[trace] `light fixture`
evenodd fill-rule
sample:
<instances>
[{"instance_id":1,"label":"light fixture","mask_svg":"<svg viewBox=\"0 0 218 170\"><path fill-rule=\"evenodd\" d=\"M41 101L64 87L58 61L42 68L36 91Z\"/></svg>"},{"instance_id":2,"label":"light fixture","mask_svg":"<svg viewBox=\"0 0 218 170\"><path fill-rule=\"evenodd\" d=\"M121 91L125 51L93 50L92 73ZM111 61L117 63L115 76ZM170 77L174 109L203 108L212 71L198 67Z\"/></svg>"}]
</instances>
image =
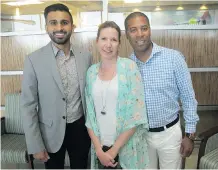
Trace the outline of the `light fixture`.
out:
<instances>
[{"instance_id":1,"label":"light fixture","mask_svg":"<svg viewBox=\"0 0 218 170\"><path fill-rule=\"evenodd\" d=\"M153 10L157 11L161 11L163 9L160 8L160 4L159 0L157 0L157 5L155 9Z\"/></svg>"},{"instance_id":2,"label":"light fixture","mask_svg":"<svg viewBox=\"0 0 218 170\"><path fill-rule=\"evenodd\" d=\"M137 8L133 9L133 12L137 12L141 11Z\"/></svg>"},{"instance_id":3,"label":"light fixture","mask_svg":"<svg viewBox=\"0 0 218 170\"><path fill-rule=\"evenodd\" d=\"M177 7L177 10L183 10L185 9L181 6Z\"/></svg>"},{"instance_id":4,"label":"light fixture","mask_svg":"<svg viewBox=\"0 0 218 170\"><path fill-rule=\"evenodd\" d=\"M16 7L16 17L19 17L20 15L20 11L18 7Z\"/></svg>"},{"instance_id":5,"label":"light fixture","mask_svg":"<svg viewBox=\"0 0 218 170\"><path fill-rule=\"evenodd\" d=\"M156 6L155 11L160 11L163 10L159 7L161 6Z\"/></svg>"},{"instance_id":6,"label":"light fixture","mask_svg":"<svg viewBox=\"0 0 218 170\"><path fill-rule=\"evenodd\" d=\"M27 0L29 1L25 0L27 1L21 1L7 2L1 4L4 4L12 6L16 6L27 5L36 4L40 4L45 3L37 0Z\"/></svg>"},{"instance_id":7,"label":"light fixture","mask_svg":"<svg viewBox=\"0 0 218 170\"><path fill-rule=\"evenodd\" d=\"M143 1L141 0L124 0L125 3L141 3Z\"/></svg>"},{"instance_id":8,"label":"light fixture","mask_svg":"<svg viewBox=\"0 0 218 170\"><path fill-rule=\"evenodd\" d=\"M207 10L209 8L207 6L203 5L200 7L200 10Z\"/></svg>"}]
</instances>

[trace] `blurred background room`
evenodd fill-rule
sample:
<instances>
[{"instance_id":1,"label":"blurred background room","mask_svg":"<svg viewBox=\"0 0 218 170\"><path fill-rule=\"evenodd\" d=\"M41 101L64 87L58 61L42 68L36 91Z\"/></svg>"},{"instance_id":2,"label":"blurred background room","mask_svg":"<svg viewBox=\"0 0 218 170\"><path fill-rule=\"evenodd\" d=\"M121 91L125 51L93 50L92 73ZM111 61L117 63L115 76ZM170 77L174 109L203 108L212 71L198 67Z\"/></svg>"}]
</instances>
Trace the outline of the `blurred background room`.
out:
<instances>
[{"instance_id":1,"label":"blurred background room","mask_svg":"<svg viewBox=\"0 0 218 170\"><path fill-rule=\"evenodd\" d=\"M19 101L15 101L15 105L7 96L20 93L24 60L27 55L47 44L50 40L45 30L45 21L43 13L46 6L56 3L62 3L68 6L73 17L75 28L74 33L71 38L72 43L90 51L94 57L93 62L99 61L99 55L97 51L95 43L98 26L106 20L111 20L116 22L122 30L120 57L127 57L131 54L132 49L125 35L124 24L125 17L130 13L134 11L140 11L146 14L151 22L152 40L159 45L178 50L184 54L191 74L197 101L198 101L198 113L200 120L197 126L197 137L195 143L195 149L191 157L185 160L184 168L189 169L196 169L198 161L200 161L199 153L199 149L202 137L202 133L214 127L218 126L218 1L170 1L148 0L73 0L38 1L36 0L21 0L17 1L1 1L1 105L1 142L2 146L1 153L1 168L12 169L16 169L31 168L31 158L26 154L24 139L23 150L19 149L19 144L14 141L14 149L4 150L3 146L9 142L3 142L4 135L9 134L16 134L23 137L22 122L19 110ZM43 164L33 161L35 168L44 168ZM218 143L218 135L214 135L213 142ZM215 128L210 134L214 134L218 133L217 128ZM70 166L68 161L66 158L66 166ZM200 152L205 154L214 149L208 151ZM13 131L14 124L17 124ZM218 165L218 155L216 160ZM218 148L217 144L214 148Z\"/></svg>"}]
</instances>

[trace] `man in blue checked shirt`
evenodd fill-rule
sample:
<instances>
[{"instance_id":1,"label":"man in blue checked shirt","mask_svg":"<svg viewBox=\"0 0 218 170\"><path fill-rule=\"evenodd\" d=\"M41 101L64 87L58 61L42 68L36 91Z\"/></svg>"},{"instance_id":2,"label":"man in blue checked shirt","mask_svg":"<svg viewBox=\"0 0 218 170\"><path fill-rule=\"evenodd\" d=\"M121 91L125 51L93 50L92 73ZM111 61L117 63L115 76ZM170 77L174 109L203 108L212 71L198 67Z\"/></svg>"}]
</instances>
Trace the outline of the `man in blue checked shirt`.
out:
<instances>
[{"instance_id":1,"label":"man in blue checked shirt","mask_svg":"<svg viewBox=\"0 0 218 170\"><path fill-rule=\"evenodd\" d=\"M149 124L149 132L147 138L149 149L150 164L148 168L157 169L159 164L160 169L180 169L182 157L188 157L192 152L194 145L193 141L195 137L196 125L199 118L197 114L197 103L192 85L191 77L184 57L181 53L175 50L166 48L159 46L151 41L151 31L148 17L144 14L140 12L134 12L127 16L125 20L126 35L130 43L134 50L134 53L130 56L137 64L140 70L144 84L145 98L147 109ZM180 111L179 99L181 101L184 112L185 126L186 137L182 138L181 128L179 118L179 109Z\"/></svg>"}]
</instances>

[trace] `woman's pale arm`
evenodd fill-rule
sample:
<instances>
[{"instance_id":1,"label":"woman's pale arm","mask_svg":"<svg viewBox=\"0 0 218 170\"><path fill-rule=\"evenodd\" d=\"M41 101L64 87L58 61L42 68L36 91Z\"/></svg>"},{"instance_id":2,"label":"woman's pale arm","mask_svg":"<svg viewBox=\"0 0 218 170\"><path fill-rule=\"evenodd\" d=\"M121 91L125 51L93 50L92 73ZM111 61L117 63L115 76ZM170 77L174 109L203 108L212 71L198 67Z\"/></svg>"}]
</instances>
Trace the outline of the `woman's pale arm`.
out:
<instances>
[{"instance_id":1,"label":"woman's pale arm","mask_svg":"<svg viewBox=\"0 0 218 170\"><path fill-rule=\"evenodd\" d=\"M88 130L89 135L93 143L97 157L98 157L102 165L106 166L110 166L114 167L118 164L114 163L116 164L113 164L114 162L114 160L110 154L103 152L101 144L98 137L94 134L93 130L89 128L87 128Z\"/></svg>"},{"instance_id":2,"label":"woman's pale arm","mask_svg":"<svg viewBox=\"0 0 218 170\"><path fill-rule=\"evenodd\" d=\"M115 142L113 146L107 153L108 153L113 157L111 158L115 158L117 154L118 154L120 149L124 146L131 136L135 133L136 129L136 127L130 129L126 131L125 131L119 135Z\"/></svg>"},{"instance_id":3,"label":"woman's pale arm","mask_svg":"<svg viewBox=\"0 0 218 170\"><path fill-rule=\"evenodd\" d=\"M93 130L89 128L87 128L88 130L89 135L93 143L96 153L96 154L100 151L102 151L102 147L98 137L94 134Z\"/></svg>"}]
</instances>

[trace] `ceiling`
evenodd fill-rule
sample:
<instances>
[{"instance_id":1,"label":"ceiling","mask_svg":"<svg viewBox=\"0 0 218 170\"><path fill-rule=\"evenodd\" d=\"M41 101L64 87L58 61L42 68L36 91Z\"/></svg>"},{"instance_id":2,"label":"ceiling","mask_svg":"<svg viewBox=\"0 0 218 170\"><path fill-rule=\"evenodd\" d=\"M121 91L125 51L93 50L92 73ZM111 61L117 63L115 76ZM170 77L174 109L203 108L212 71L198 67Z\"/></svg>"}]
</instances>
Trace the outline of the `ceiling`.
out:
<instances>
[{"instance_id":1,"label":"ceiling","mask_svg":"<svg viewBox=\"0 0 218 170\"><path fill-rule=\"evenodd\" d=\"M22 15L35 14L39 14L44 12L45 7L55 3L62 3L68 6L72 14L82 11L101 11L102 9L102 2L100 1L61 1L55 0L57 1L41 1L45 3L40 4L28 5L19 6L21 16ZM3 3L8 2L12 2L10 1L4 1L2 2L1 3L1 12L2 14L11 15L15 15L15 12L16 6L10 6Z\"/></svg>"},{"instance_id":2,"label":"ceiling","mask_svg":"<svg viewBox=\"0 0 218 170\"><path fill-rule=\"evenodd\" d=\"M179 0L181 1L175 1L171 0L173 1L161 0L144 0L140 3L125 3L124 1L120 0L109 0L109 3L116 4L124 4L128 6L141 5L154 6L158 4L162 6L173 5L178 5L182 4L180 5L193 4L211 4L218 3L218 0L208 1L202 1L204 0L196 1L198 0L194 1L186 1L188 0L183 1Z\"/></svg>"},{"instance_id":3,"label":"ceiling","mask_svg":"<svg viewBox=\"0 0 218 170\"><path fill-rule=\"evenodd\" d=\"M214 1L163 1L151 0L149 1L145 0L141 3L130 3L128 4L121 0L117 1L118 0L108 0L108 11L111 12L121 12L126 11L124 12L132 11L134 7L135 8L136 8L143 11L153 11L154 8L158 5L160 5L163 10L174 10L180 5L181 5L186 9L188 10L193 9L199 9L199 8L202 4L206 4L209 8L210 9L218 9L218 0ZM43 13L46 6L56 3L62 3L68 6L71 11L72 15L82 11L102 11L103 7L103 2L101 1L88 0L90 1L79 0L67 1L56 0L54 1L42 1L45 3L32 5L19 6L21 15L36 14L41 14ZM11 6L3 4L6 2L11 2L9 1L1 1L1 14L4 15L15 15L15 10L16 6Z\"/></svg>"},{"instance_id":4,"label":"ceiling","mask_svg":"<svg viewBox=\"0 0 218 170\"><path fill-rule=\"evenodd\" d=\"M154 9L157 5L161 7L163 11L164 10L174 10L179 6L185 7L183 8L186 10L198 10L202 4L206 5L209 9L218 9L218 0L214 1L185 1L187 0L181 1L172 1L158 0L146 1L148 0L143 0L143 2L139 3L124 3L124 1L118 0L119 1L113 0L109 0L109 11L112 12L117 12L119 9L119 12L130 12L137 8L140 11L145 11L149 12L150 11L154 11Z\"/></svg>"}]
</instances>

